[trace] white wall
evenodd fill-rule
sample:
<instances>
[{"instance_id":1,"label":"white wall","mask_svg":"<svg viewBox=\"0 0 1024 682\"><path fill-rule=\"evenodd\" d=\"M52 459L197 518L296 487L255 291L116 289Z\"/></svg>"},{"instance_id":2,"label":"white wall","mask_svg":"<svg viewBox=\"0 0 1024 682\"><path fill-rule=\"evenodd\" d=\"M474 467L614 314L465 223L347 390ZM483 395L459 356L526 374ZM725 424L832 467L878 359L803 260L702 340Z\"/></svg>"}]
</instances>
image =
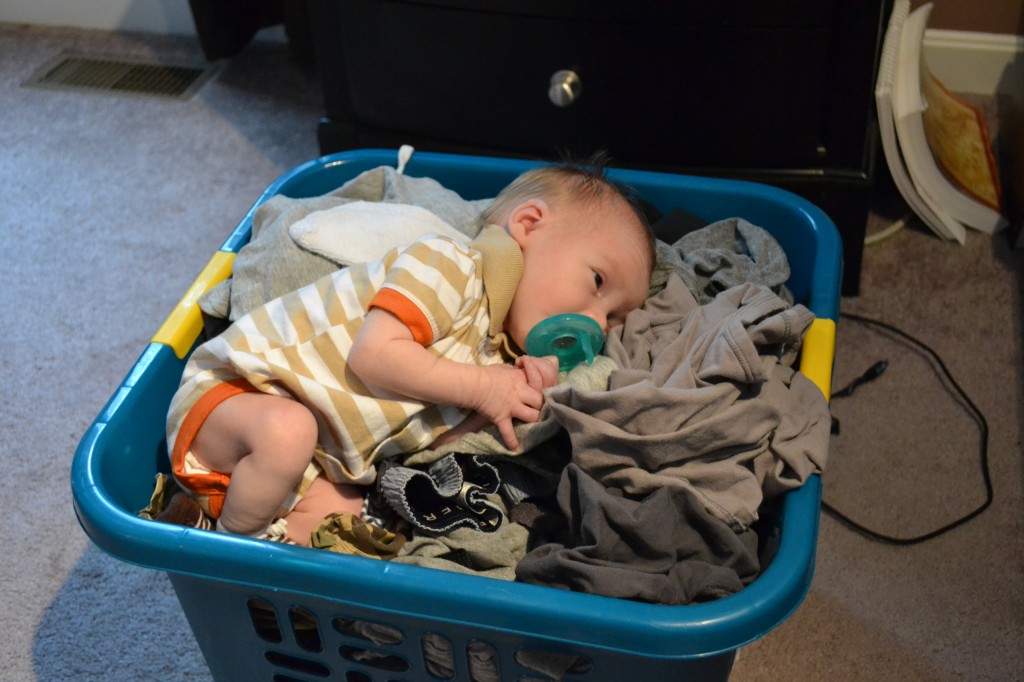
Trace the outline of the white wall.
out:
<instances>
[{"instance_id":1,"label":"white wall","mask_svg":"<svg viewBox=\"0 0 1024 682\"><path fill-rule=\"evenodd\" d=\"M1020 97L1024 89L1024 37L1004 34L994 34L928 29L925 34L923 47L925 60L932 73L948 88L955 92L991 95L998 92L1014 97Z\"/></svg>"},{"instance_id":2,"label":"white wall","mask_svg":"<svg viewBox=\"0 0 1024 682\"><path fill-rule=\"evenodd\" d=\"M56 26L68 26L92 29L134 31L176 35L196 35L188 0L0 0L0 21L6 22Z\"/></svg>"}]
</instances>

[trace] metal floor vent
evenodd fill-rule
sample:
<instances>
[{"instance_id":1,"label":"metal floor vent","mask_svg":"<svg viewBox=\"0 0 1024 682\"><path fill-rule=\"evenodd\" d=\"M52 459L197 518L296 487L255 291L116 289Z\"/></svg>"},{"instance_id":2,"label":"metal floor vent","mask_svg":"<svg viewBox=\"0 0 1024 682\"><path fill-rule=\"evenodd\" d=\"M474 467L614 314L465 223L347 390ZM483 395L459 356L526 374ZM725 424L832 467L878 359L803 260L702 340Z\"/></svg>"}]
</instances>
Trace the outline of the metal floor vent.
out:
<instances>
[{"instance_id":1,"label":"metal floor vent","mask_svg":"<svg viewBox=\"0 0 1024 682\"><path fill-rule=\"evenodd\" d=\"M24 86L57 89L77 89L135 95L188 99L213 75L214 67L199 67L161 64L127 60L64 55L38 69Z\"/></svg>"}]
</instances>

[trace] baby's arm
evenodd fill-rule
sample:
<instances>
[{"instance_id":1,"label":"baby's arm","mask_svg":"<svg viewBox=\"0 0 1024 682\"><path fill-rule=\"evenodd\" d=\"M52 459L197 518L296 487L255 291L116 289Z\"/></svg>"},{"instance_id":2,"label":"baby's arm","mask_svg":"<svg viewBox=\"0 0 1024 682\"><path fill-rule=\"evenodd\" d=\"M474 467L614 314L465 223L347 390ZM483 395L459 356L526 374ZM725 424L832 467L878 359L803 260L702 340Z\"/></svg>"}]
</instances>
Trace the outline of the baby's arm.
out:
<instances>
[{"instance_id":1,"label":"baby's arm","mask_svg":"<svg viewBox=\"0 0 1024 682\"><path fill-rule=\"evenodd\" d=\"M453 405L478 411L497 426L507 446L514 450L519 447L512 425L513 418L528 422L537 421L543 402L541 389L554 383L558 371L553 361L535 358L528 368L513 367L503 364L481 366L459 363L436 356L414 340L412 331L390 312L375 308L370 311L354 341L348 359L349 368L372 390L390 392L425 402Z\"/></svg>"},{"instance_id":2,"label":"baby's arm","mask_svg":"<svg viewBox=\"0 0 1024 682\"><path fill-rule=\"evenodd\" d=\"M553 357L543 357L519 356L515 363L515 367L523 371L529 385L540 391L557 383L558 374L556 368L558 361ZM460 423L440 436L430 445L430 449L436 449L454 441L466 434L478 431L486 427L492 422L479 412L473 412Z\"/></svg>"}]
</instances>

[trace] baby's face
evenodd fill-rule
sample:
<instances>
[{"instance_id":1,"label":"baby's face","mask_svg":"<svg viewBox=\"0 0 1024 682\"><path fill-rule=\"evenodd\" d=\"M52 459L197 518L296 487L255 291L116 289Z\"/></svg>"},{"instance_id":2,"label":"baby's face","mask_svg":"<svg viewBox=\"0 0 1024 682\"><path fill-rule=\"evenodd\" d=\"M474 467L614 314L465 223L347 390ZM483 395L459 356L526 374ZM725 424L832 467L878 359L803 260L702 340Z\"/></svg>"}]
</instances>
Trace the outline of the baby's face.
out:
<instances>
[{"instance_id":1,"label":"baby's face","mask_svg":"<svg viewBox=\"0 0 1024 682\"><path fill-rule=\"evenodd\" d=\"M515 294L504 328L519 349L524 349L527 335L536 324L551 316L568 313L582 314L594 319L604 331L622 322L627 314L642 304L648 292L650 265L649 248L644 236L644 228L628 205L620 200L608 205L582 210L569 208L552 209L548 219L518 241L523 250L524 274Z\"/></svg>"}]
</instances>

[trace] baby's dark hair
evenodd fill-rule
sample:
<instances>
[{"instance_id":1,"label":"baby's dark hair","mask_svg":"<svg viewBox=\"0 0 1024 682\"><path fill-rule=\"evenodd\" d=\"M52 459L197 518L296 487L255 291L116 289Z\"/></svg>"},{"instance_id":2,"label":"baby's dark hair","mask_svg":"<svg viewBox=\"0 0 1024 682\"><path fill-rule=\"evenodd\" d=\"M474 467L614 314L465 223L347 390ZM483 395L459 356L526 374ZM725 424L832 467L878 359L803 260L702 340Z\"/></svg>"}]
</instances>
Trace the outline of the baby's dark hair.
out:
<instances>
[{"instance_id":1,"label":"baby's dark hair","mask_svg":"<svg viewBox=\"0 0 1024 682\"><path fill-rule=\"evenodd\" d=\"M655 239L637 192L626 184L614 181L606 175L611 162L608 153L602 150L583 160L563 158L560 162L526 171L501 191L492 203L481 214L481 224L504 224L515 207L527 200L539 197L556 204L562 200L590 204L620 199L628 205L643 227L650 257L649 262L654 263Z\"/></svg>"}]
</instances>

